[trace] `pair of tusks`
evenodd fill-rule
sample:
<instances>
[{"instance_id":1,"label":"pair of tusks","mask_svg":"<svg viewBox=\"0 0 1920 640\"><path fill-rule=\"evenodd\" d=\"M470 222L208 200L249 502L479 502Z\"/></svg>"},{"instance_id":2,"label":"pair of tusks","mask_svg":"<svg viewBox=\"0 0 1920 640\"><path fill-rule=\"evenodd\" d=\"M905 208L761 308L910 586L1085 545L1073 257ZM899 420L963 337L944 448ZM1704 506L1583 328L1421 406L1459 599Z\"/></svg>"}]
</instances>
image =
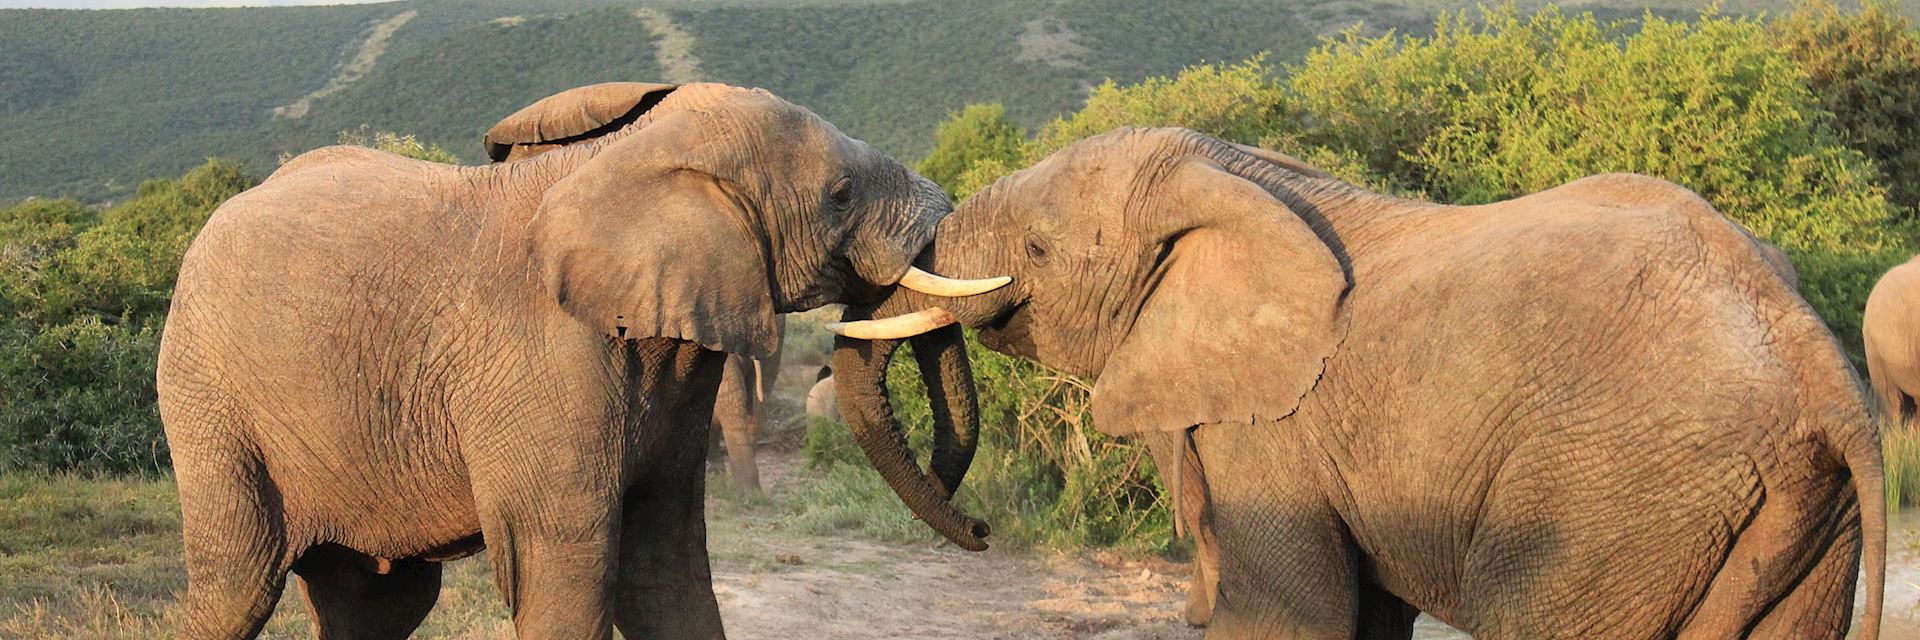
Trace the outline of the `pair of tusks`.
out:
<instances>
[{"instance_id":1,"label":"pair of tusks","mask_svg":"<svg viewBox=\"0 0 1920 640\"><path fill-rule=\"evenodd\" d=\"M956 322L955 316L943 308L933 307L927 309L888 318L862 321L827 323L826 328L836 334L852 338L869 340L886 339L902 339L922 334ZM969 280L953 279L927 272L911 266L897 284L913 291L943 297L963 297L989 292L1012 282L1008 276Z\"/></svg>"}]
</instances>

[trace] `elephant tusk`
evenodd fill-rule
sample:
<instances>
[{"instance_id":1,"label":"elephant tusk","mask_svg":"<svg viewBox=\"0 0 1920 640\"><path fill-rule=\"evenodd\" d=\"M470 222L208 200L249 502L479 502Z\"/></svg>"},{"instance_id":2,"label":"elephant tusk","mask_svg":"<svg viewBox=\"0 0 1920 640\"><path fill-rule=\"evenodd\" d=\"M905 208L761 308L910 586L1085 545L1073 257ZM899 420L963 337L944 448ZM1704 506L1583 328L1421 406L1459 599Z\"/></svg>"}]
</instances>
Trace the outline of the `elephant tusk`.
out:
<instances>
[{"instance_id":1,"label":"elephant tusk","mask_svg":"<svg viewBox=\"0 0 1920 640\"><path fill-rule=\"evenodd\" d=\"M861 321L828 323L825 328L834 333L846 337L865 340L902 339L922 334L954 323L957 319L949 312L937 306L907 314L882 319Z\"/></svg>"},{"instance_id":2,"label":"elephant tusk","mask_svg":"<svg viewBox=\"0 0 1920 640\"><path fill-rule=\"evenodd\" d=\"M899 281L899 285L917 292L944 297L960 297L976 295L997 289L1011 282L1011 278L1006 276L967 280L949 278L931 273L911 266L906 273Z\"/></svg>"}]
</instances>

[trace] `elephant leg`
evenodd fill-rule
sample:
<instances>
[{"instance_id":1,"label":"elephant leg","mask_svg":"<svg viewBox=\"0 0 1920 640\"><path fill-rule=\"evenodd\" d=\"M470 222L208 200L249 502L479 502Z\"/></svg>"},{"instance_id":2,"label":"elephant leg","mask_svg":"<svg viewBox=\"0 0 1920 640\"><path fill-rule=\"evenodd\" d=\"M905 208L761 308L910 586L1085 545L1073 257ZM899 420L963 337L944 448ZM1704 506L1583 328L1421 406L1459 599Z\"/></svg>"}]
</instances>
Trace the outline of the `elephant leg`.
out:
<instances>
[{"instance_id":1,"label":"elephant leg","mask_svg":"<svg viewBox=\"0 0 1920 640\"><path fill-rule=\"evenodd\" d=\"M536 505L521 509L482 508L481 523L496 586L511 609L519 640L612 640L611 596L616 556L615 524L604 520L608 507L588 505Z\"/></svg>"},{"instance_id":2,"label":"elephant leg","mask_svg":"<svg viewBox=\"0 0 1920 640\"><path fill-rule=\"evenodd\" d=\"M712 588L704 515L704 480L697 451L673 452L671 458L653 460L649 476L629 489L624 503L615 621L626 638L664 638L714 640L724 638L719 610Z\"/></svg>"},{"instance_id":3,"label":"elephant leg","mask_svg":"<svg viewBox=\"0 0 1920 640\"><path fill-rule=\"evenodd\" d=\"M257 636L273 612L284 587L289 556L278 494L260 462L235 447L176 451L175 464L182 512L188 585L182 604L183 616L179 637L185 640L235 640Z\"/></svg>"},{"instance_id":4,"label":"elephant leg","mask_svg":"<svg viewBox=\"0 0 1920 640\"><path fill-rule=\"evenodd\" d=\"M1218 580L1219 551L1207 510L1206 485L1189 431L1145 434L1141 437L1147 444L1160 476L1166 495L1171 496L1175 514L1176 535L1194 539L1193 575L1189 587L1189 596L1184 615L1188 624L1195 627L1206 627L1212 617Z\"/></svg>"},{"instance_id":5,"label":"elephant leg","mask_svg":"<svg viewBox=\"0 0 1920 640\"><path fill-rule=\"evenodd\" d=\"M1827 549L1825 554L1811 572L1805 576L1789 595L1761 620L1749 637L1805 640L1838 640L1845 637L1852 621L1854 588L1857 579L1861 545L1860 531L1854 527Z\"/></svg>"},{"instance_id":6,"label":"elephant leg","mask_svg":"<svg viewBox=\"0 0 1920 640\"><path fill-rule=\"evenodd\" d=\"M732 355L727 357L713 409L713 431L717 431L724 440L730 478L735 485L752 490L760 489L755 450L758 436L759 412L757 381L753 360L743 356Z\"/></svg>"},{"instance_id":7,"label":"elephant leg","mask_svg":"<svg viewBox=\"0 0 1920 640\"><path fill-rule=\"evenodd\" d=\"M438 596L441 582L440 563L417 561L395 561L382 566L378 561L339 547L323 545L310 550L294 564L293 571L299 576L314 619L315 637L321 640L398 640L407 638L431 610Z\"/></svg>"},{"instance_id":8,"label":"elephant leg","mask_svg":"<svg viewBox=\"0 0 1920 640\"><path fill-rule=\"evenodd\" d=\"M1377 585L1363 582L1359 588L1358 611L1355 640L1410 640L1413 636L1415 622L1419 614L1419 610Z\"/></svg>"},{"instance_id":9,"label":"elephant leg","mask_svg":"<svg viewBox=\"0 0 1920 640\"><path fill-rule=\"evenodd\" d=\"M1750 459L1712 447L1644 446L1633 455L1590 465L1567 464L1570 452L1617 450L1636 441L1626 435L1659 423L1591 421L1548 438L1539 438L1510 454L1490 486L1464 558L1456 610L1464 629L1484 639L1617 638L1671 638L1695 615L1741 535L1740 527L1757 515L1766 490ZM1756 427L1724 428L1698 423L1658 426L1675 433L1757 432Z\"/></svg>"},{"instance_id":10,"label":"elephant leg","mask_svg":"<svg viewBox=\"0 0 1920 640\"><path fill-rule=\"evenodd\" d=\"M1300 444L1279 439L1239 437L1250 430L1198 428L1194 437L1207 482L1214 535L1219 547L1219 572L1207 637L1214 640L1246 638L1350 639L1355 637L1359 607L1358 554L1345 525L1316 482L1304 481L1317 473L1292 464L1308 459Z\"/></svg>"},{"instance_id":11,"label":"elephant leg","mask_svg":"<svg viewBox=\"0 0 1920 640\"><path fill-rule=\"evenodd\" d=\"M1679 638L1750 637L1754 638L1837 639L1843 637L1851 619L1861 548L1861 534L1858 524L1858 505L1845 482L1832 482L1814 491L1776 491L1738 540L1712 590Z\"/></svg>"}]
</instances>

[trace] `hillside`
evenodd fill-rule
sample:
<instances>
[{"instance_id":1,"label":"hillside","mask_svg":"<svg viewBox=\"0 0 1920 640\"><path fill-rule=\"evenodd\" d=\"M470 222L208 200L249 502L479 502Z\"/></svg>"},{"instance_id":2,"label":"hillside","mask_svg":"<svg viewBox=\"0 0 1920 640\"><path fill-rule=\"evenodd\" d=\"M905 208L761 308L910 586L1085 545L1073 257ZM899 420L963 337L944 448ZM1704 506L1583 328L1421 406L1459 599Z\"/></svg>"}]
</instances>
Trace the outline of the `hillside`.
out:
<instances>
[{"instance_id":1,"label":"hillside","mask_svg":"<svg viewBox=\"0 0 1920 640\"><path fill-rule=\"evenodd\" d=\"M1236 60L1266 50L1280 63L1296 59L1322 36L1364 20L1370 31L1430 29L1432 9L1458 0L1217 0L1171 3L1148 0L1004 0L648 2L644 0L558 0L546 2L419 0L404 3L300 8L95 11L0 10L0 130L12 133L0 139L0 204L31 195L65 195L91 201L124 198L145 177L177 174L213 156L230 157L264 172L281 156L333 142L340 131L361 127L412 133L472 160L480 134L493 120L554 91L586 83L626 79L703 79L763 87L812 108L849 131L911 161L929 149L932 126L967 102L1003 102L1015 120L1034 126L1078 104L1087 89L1110 77L1124 83L1203 61Z\"/></svg>"}]
</instances>

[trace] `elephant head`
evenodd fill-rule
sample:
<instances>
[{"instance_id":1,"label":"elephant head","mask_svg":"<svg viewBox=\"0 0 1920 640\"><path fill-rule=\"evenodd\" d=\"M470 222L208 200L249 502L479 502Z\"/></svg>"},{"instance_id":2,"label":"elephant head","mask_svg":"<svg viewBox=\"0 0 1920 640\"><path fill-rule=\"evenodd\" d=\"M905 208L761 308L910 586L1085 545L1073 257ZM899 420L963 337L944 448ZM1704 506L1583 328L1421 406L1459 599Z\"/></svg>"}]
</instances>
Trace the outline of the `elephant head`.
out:
<instances>
[{"instance_id":1,"label":"elephant head","mask_svg":"<svg viewBox=\"0 0 1920 640\"><path fill-rule=\"evenodd\" d=\"M1113 435L1186 429L1202 423L1247 423L1290 416L1318 380L1345 333L1344 297L1351 279L1343 251L1311 211L1296 211L1262 186L1279 170L1322 175L1291 157L1232 144L1185 130L1120 130L1079 142L980 191L941 223L935 243L918 257L918 267L941 273L1011 275L1014 285L967 299L937 299L899 288L877 305L849 307L835 362L844 412L878 469L900 469L907 455L886 406L884 380L871 346L954 321L979 330L980 343L996 351L1026 357L1075 375L1096 378L1091 406L1099 429ZM980 546L947 521L971 522L939 499L956 486L965 468L944 468L938 441L933 464L942 486L918 487L926 481L908 473L889 479L903 500L924 520L963 546ZM1209 380L1205 385L1167 385L1168 380ZM958 327L943 326L927 335L958 332Z\"/></svg>"},{"instance_id":2,"label":"elephant head","mask_svg":"<svg viewBox=\"0 0 1920 640\"><path fill-rule=\"evenodd\" d=\"M950 202L936 186L865 143L846 136L813 113L763 91L713 84L676 86L640 83L607 83L563 92L536 102L494 125L483 138L490 159L509 162L500 171L536 175L559 174L543 192L525 232L534 272L563 309L587 325L618 338L663 337L692 341L715 350L767 358L779 348L775 315L854 299L901 281L948 283L935 275L912 273L911 261L931 241L937 222L951 211Z\"/></svg>"}]
</instances>

